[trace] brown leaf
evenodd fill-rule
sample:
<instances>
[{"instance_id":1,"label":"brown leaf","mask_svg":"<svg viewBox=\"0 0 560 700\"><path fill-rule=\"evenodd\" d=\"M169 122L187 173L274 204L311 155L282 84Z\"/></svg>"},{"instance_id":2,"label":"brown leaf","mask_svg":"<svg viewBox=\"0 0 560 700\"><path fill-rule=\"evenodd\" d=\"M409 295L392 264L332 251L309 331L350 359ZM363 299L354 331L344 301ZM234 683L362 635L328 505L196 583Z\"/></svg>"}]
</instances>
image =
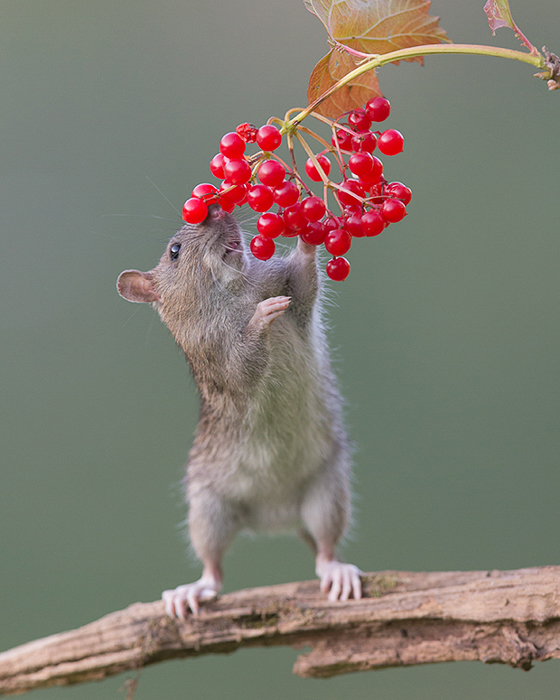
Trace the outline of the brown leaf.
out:
<instances>
[{"instance_id":1,"label":"brown leaf","mask_svg":"<svg viewBox=\"0 0 560 700\"><path fill-rule=\"evenodd\" d=\"M438 26L439 18L428 16L430 0L304 0L307 9L318 17L324 24L331 39L360 52L372 54L383 54L400 49L426 44L440 43L449 41L444 30ZM405 60L423 62L422 56Z\"/></svg>"},{"instance_id":2,"label":"brown leaf","mask_svg":"<svg viewBox=\"0 0 560 700\"><path fill-rule=\"evenodd\" d=\"M354 81L338 90L315 110L324 116L334 119L351 110L363 106L366 101L374 97L382 95L374 69L370 70L360 76ZM309 105L322 95L340 79L357 67L356 60L350 54L340 49L333 49L317 63L311 75L307 94Z\"/></svg>"},{"instance_id":3,"label":"brown leaf","mask_svg":"<svg viewBox=\"0 0 560 700\"><path fill-rule=\"evenodd\" d=\"M489 25L494 36L497 29L503 27L510 27L514 32L516 36L519 40L531 53L538 54L537 50L521 31L514 21L509 6L509 0L487 0L484 9L487 16Z\"/></svg>"},{"instance_id":4,"label":"brown leaf","mask_svg":"<svg viewBox=\"0 0 560 700\"><path fill-rule=\"evenodd\" d=\"M508 0L487 0L484 10L488 18L488 22L494 36L497 29L501 27L509 27L515 31L517 29L511 14Z\"/></svg>"}]
</instances>

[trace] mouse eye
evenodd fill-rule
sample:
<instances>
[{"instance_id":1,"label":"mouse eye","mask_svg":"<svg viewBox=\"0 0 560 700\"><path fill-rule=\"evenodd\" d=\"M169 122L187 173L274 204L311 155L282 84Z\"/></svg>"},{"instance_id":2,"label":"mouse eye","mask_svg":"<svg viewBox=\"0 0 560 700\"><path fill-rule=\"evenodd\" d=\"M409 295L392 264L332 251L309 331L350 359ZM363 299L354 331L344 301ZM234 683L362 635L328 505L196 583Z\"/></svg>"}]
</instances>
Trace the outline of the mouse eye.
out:
<instances>
[{"instance_id":1,"label":"mouse eye","mask_svg":"<svg viewBox=\"0 0 560 700\"><path fill-rule=\"evenodd\" d=\"M174 243L170 248L170 256L173 261L177 260L179 256L179 252L181 248L181 244L179 243Z\"/></svg>"}]
</instances>

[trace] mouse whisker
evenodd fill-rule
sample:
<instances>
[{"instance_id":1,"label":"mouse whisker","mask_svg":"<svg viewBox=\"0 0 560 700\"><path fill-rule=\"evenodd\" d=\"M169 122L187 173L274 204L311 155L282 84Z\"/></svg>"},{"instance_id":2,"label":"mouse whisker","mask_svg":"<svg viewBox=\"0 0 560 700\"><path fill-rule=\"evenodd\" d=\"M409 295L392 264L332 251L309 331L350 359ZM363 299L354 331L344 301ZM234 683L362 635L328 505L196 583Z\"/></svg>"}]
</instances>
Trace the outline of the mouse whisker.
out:
<instances>
[{"instance_id":1,"label":"mouse whisker","mask_svg":"<svg viewBox=\"0 0 560 700\"><path fill-rule=\"evenodd\" d=\"M177 219L174 219L153 214L144 214L122 213L114 213L112 214L103 214L100 218L116 218L120 217L125 218L152 218L165 221L168 221L174 224L175 229L177 225Z\"/></svg>"},{"instance_id":2,"label":"mouse whisker","mask_svg":"<svg viewBox=\"0 0 560 700\"><path fill-rule=\"evenodd\" d=\"M146 174L145 176L146 178L150 183L158 192L168 203L176 212L179 216L181 216L181 212L175 206L171 201L155 184Z\"/></svg>"}]
</instances>

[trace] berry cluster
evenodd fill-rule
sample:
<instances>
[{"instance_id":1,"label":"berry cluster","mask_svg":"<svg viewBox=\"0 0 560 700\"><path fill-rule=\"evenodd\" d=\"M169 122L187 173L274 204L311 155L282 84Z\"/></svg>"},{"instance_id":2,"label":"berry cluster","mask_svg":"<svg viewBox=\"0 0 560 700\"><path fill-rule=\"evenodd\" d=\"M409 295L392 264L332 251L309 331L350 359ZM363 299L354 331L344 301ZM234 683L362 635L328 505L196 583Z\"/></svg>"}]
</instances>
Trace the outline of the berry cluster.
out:
<instances>
[{"instance_id":1,"label":"berry cluster","mask_svg":"<svg viewBox=\"0 0 560 700\"><path fill-rule=\"evenodd\" d=\"M293 164L291 169L275 152L282 142L282 132L273 124L266 124L258 129L250 124L242 124L220 140L220 152L210 161L210 170L221 182L219 186L207 183L197 185L183 207L183 219L192 224L200 223L207 217L209 203L216 202L228 212L245 203L260 215L257 222L258 235L253 238L250 247L254 256L261 260L268 260L275 252L274 238L298 236L309 245L323 245L333 257L327 264L326 271L331 280L341 281L349 275L350 265L344 256L350 248L353 238L378 236L388 225L402 220L407 214L406 208L412 197L412 191L400 182L388 182L383 175L383 162L372 153L377 149L381 154L392 156L402 152L404 145L403 135L398 130L372 131L372 123L386 120L390 113L390 102L384 98L376 97L367 102L363 109L355 109L335 121L316 115L312 115L331 126L332 134L330 145L309 129L294 125L284 129ZM298 170L293 149L294 135L309 156L305 164L305 176L314 183L323 183L323 199L313 193ZM302 131L316 139L325 148L316 155L302 136ZM329 155L335 159L340 173L340 182L329 179L332 165ZM328 192L334 197L340 211L336 216L328 207ZM255 142L260 151L252 155L246 153L247 145Z\"/></svg>"}]
</instances>

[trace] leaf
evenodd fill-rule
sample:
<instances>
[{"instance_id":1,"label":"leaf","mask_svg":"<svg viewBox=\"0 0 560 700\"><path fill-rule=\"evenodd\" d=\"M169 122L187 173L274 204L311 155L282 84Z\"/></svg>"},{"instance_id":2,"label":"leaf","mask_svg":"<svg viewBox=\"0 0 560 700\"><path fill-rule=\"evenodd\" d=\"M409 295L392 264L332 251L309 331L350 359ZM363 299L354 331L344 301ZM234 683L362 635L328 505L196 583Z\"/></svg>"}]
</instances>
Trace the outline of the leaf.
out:
<instances>
[{"instance_id":1,"label":"leaf","mask_svg":"<svg viewBox=\"0 0 560 700\"><path fill-rule=\"evenodd\" d=\"M347 111L363 106L366 101L374 97L382 95L376 74L373 69L360 76L354 81L338 90L315 110L324 116L335 119ZM322 95L333 85L357 66L355 59L345 51L340 49L333 49L317 63L310 77L307 95L309 104Z\"/></svg>"},{"instance_id":2,"label":"leaf","mask_svg":"<svg viewBox=\"0 0 560 700\"><path fill-rule=\"evenodd\" d=\"M430 0L303 0L307 9L318 17L326 28L330 38L336 43L340 43L354 50L370 54L383 54L400 49L426 44L440 43L449 41L444 30L438 26L439 18L428 16ZM406 60L423 62L422 56Z\"/></svg>"},{"instance_id":3,"label":"leaf","mask_svg":"<svg viewBox=\"0 0 560 700\"><path fill-rule=\"evenodd\" d=\"M503 27L510 27L514 32L519 41L534 54L538 54L537 49L532 44L524 35L513 20L509 5L509 0L487 0L483 10L487 15L489 26L494 36L497 29Z\"/></svg>"},{"instance_id":4,"label":"leaf","mask_svg":"<svg viewBox=\"0 0 560 700\"><path fill-rule=\"evenodd\" d=\"M488 22L493 35L495 35L496 30L501 27L508 27L517 32L517 28L513 20L509 6L508 0L487 0L484 10L488 18Z\"/></svg>"}]
</instances>

